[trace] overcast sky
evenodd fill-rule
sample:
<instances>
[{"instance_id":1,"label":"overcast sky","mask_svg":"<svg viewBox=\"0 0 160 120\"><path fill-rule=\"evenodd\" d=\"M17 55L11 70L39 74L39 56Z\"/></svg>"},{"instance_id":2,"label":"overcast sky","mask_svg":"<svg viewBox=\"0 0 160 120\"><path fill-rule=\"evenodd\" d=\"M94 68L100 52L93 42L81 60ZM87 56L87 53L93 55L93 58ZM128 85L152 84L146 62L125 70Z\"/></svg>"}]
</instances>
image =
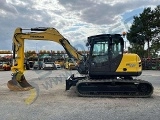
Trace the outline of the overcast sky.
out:
<instances>
[{"instance_id":1,"label":"overcast sky","mask_svg":"<svg viewBox=\"0 0 160 120\"><path fill-rule=\"evenodd\" d=\"M76 47L80 50L84 49L85 42L88 36L105 33L121 33L128 30L132 22L134 16L135 16L142 12L145 7L150 7L154 8L159 4L159 0L0 0L0 26L1 24L0 31L0 50L12 50L12 38L14 31L17 27L25 28L44 27L53 27L57 29L62 35L70 41L72 45ZM44 41L35 41L25 40L25 50L63 50L63 48L58 44L54 42Z\"/></svg>"}]
</instances>

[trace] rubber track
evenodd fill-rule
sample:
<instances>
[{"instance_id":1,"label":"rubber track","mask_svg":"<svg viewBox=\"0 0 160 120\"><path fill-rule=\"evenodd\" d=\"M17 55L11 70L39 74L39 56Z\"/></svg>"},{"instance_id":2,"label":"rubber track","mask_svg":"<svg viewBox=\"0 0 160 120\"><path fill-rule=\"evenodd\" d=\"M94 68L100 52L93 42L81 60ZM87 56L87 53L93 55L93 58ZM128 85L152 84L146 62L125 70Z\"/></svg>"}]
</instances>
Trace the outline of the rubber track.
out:
<instances>
[{"instance_id":1,"label":"rubber track","mask_svg":"<svg viewBox=\"0 0 160 120\"><path fill-rule=\"evenodd\" d=\"M116 97L120 98L120 97L124 98L122 97L129 98L142 98L151 97L154 88L153 88L152 84L147 81L141 80L141 79L125 80L119 79L103 80L99 80L89 79L87 80L79 80L79 81L76 86L77 92L79 96L86 97ZM127 91L123 93L121 92L110 92L108 91L103 93L102 91L102 93L90 92L86 92L80 93L79 89L78 91L78 86L82 83L93 83L96 82L98 83L103 82L120 82L125 84L126 82L132 84L132 83L135 84L135 83L138 84L144 83L150 85L151 90L150 91L148 94L144 94L143 92L143 94L139 92L133 92L135 93L131 92L132 93L127 92Z\"/></svg>"}]
</instances>

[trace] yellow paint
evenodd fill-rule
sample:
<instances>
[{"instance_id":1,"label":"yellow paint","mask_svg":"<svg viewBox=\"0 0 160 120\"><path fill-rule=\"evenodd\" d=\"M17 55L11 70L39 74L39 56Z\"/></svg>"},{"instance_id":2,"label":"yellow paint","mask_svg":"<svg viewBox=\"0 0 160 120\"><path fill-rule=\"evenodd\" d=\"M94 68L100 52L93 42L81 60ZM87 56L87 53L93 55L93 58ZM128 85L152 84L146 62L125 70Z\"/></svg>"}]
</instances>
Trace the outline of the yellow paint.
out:
<instances>
[{"instance_id":1,"label":"yellow paint","mask_svg":"<svg viewBox=\"0 0 160 120\"><path fill-rule=\"evenodd\" d=\"M142 70L142 66L143 65L139 66L141 64L141 60L137 54L123 54L123 57L120 63L120 64L117 69L116 72L124 72L123 68L124 69L125 68L128 70L125 72L141 72Z\"/></svg>"}]
</instances>

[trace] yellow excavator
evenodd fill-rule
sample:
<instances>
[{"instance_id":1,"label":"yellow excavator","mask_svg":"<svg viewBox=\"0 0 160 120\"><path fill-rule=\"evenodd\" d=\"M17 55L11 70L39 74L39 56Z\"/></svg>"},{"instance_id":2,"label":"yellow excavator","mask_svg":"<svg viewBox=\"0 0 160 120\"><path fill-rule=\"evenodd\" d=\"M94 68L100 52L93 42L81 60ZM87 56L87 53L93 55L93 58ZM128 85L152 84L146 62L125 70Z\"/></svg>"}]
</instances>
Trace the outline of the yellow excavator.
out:
<instances>
[{"instance_id":1,"label":"yellow excavator","mask_svg":"<svg viewBox=\"0 0 160 120\"><path fill-rule=\"evenodd\" d=\"M72 86L76 86L76 91L79 96L94 96L117 97L150 97L152 94L154 89L151 83L147 81L139 79L135 79L134 76L140 76L142 72L142 65L140 57L136 54L123 54L124 49L124 45L123 34L104 34L96 35L88 37L87 45L90 49L89 54L85 55L80 54L70 43L67 39L62 36L55 28L37 27L39 28L35 28L27 29L17 28L14 33L13 40L13 65L11 69L13 71L12 78L7 84L10 90L29 90L33 88L26 80L24 74L24 69L23 65L24 61L24 39L31 40L46 40L56 42L63 46L68 56L74 58L78 60L78 67L77 69L79 73L84 75L81 77L75 77L73 74L67 78L66 83L66 90L69 90ZM17 65L14 64L15 60L17 63ZM27 30L27 32L23 31Z\"/></svg>"}]
</instances>

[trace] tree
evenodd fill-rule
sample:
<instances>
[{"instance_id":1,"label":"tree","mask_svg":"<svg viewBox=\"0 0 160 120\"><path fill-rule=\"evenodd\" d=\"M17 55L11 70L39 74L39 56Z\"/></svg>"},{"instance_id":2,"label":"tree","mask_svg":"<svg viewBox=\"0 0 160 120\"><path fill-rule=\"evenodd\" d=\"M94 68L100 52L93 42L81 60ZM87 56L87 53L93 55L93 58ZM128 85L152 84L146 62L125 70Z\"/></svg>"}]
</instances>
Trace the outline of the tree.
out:
<instances>
[{"instance_id":1,"label":"tree","mask_svg":"<svg viewBox=\"0 0 160 120\"><path fill-rule=\"evenodd\" d=\"M127 34L127 38L132 45L132 46L136 46L137 45L142 48L143 48L143 49L145 53L144 47L145 43L147 43L148 57L150 56L150 42L151 42L153 37L155 33L154 29L155 27L155 25L153 21L154 21L156 14L155 16L153 9L152 11L150 7L146 8L145 8L143 12L138 16L134 16L133 24L132 24L128 33Z\"/></svg>"},{"instance_id":2,"label":"tree","mask_svg":"<svg viewBox=\"0 0 160 120\"><path fill-rule=\"evenodd\" d=\"M134 20L132 25L128 33L127 34L127 38L129 41L132 47L131 49L130 47L128 51L131 52L139 54L142 58L143 56L142 57L144 49L145 41L144 36L140 34L141 32L142 26L143 26L139 17L135 16L134 15Z\"/></svg>"},{"instance_id":3,"label":"tree","mask_svg":"<svg viewBox=\"0 0 160 120\"><path fill-rule=\"evenodd\" d=\"M154 17L153 22L154 30L153 28L154 32L154 37L160 36L159 33L160 35L160 5L158 5L155 9L154 11L153 9L153 15Z\"/></svg>"},{"instance_id":4,"label":"tree","mask_svg":"<svg viewBox=\"0 0 160 120\"><path fill-rule=\"evenodd\" d=\"M160 49L160 35L159 37L155 37L152 41L151 50L151 52L154 57L157 56L158 56L158 52Z\"/></svg>"},{"instance_id":5,"label":"tree","mask_svg":"<svg viewBox=\"0 0 160 120\"><path fill-rule=\"evenodd\" d=\"M33 55L34 54L36 54L36 51L32 51L31 50L27 51L24 53L26 58L27 58Z\"/></svg>"}]
</instances>

